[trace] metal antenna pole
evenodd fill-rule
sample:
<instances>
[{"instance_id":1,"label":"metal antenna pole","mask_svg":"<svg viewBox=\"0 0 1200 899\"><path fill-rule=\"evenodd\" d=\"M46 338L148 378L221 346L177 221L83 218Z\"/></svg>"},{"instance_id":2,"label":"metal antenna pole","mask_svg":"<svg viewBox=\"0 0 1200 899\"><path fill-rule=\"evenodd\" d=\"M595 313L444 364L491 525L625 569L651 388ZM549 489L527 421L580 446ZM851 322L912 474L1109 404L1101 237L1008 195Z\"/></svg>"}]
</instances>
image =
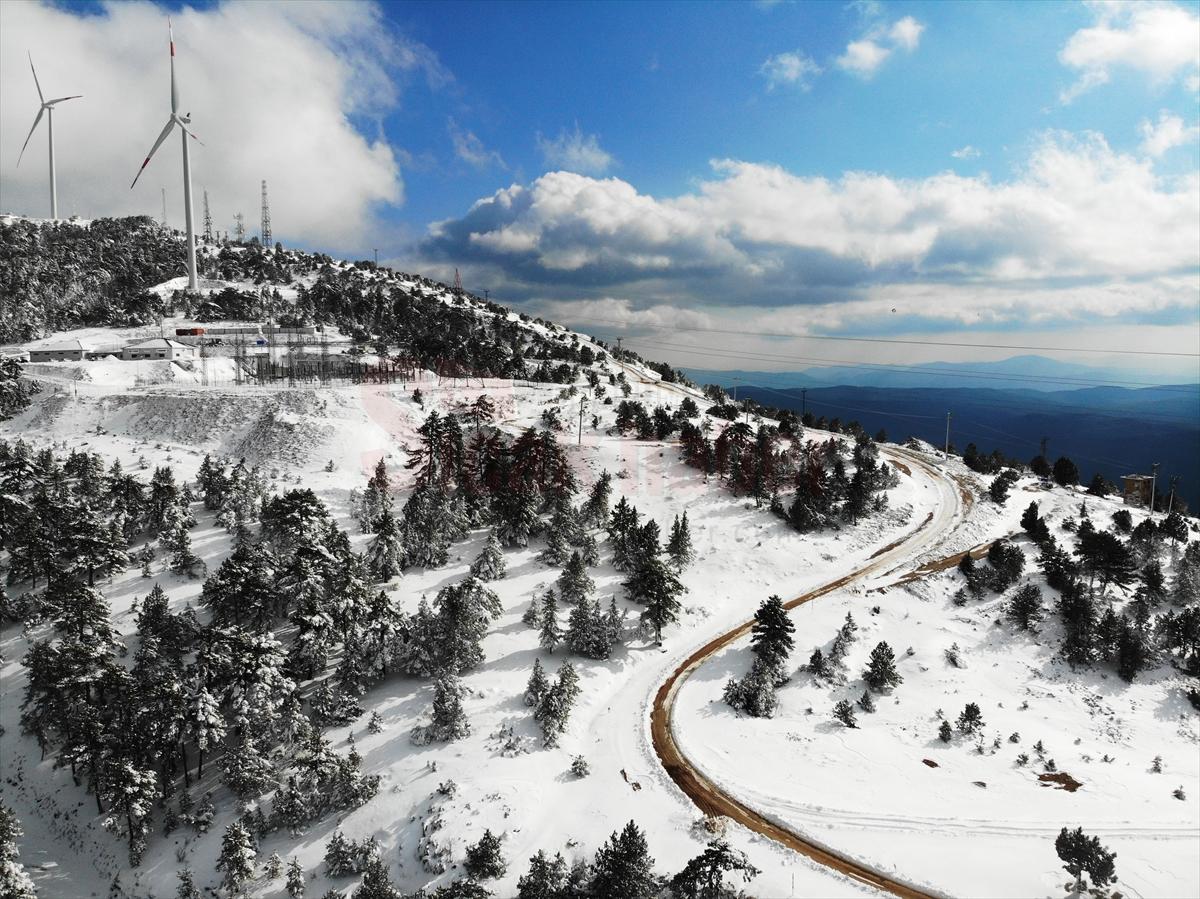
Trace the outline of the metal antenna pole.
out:
<instances>
[{"instance_id":1,"label":"metal antenna pole","mask_svg":"<svg viewBox=\"0 0 1200 899\"><path fill-rule=\"evenodd\" d=\"M807 388L801 388L802 398L802 419L806 414L806 396Z\"/></svg>"},{"instance_id":2,"label":"metal antenna pole","mask_svg":"<svg viewBox=\"0 0 1200 899\"><path fill-rule=\"evenodd\" d=\"M265 179L261 181L261 209L260 242L264 247L268 247L273 243L271 224L271 220L268 199L267 183Z\"/></svg>"},{"instance_id":3,"label":"metal antenna pole","mask_svg":"<svg viewBox=\"0 0 1200 899\"><path fill-rule=\"evenodd\" d=\"M577 445L581 445L582 441L582 428L585 404L586 404L586 397L581 397L580 401L579 420L579 425Z\"/></svg>"},{"instance_id":4,"label":"metal antenna pole","mask_svg":"<svg viewBox=\"0 0 1200 899\"><path fill-rule=\"evenodd\" d=\"M1160 463L1156 462L1152 466L1152 487L1150 501L1150 516L1153 517L1156 495L1156 485L1157 475Z\"/></svg>"},{"instance_id":5,"label":"metal antenna pole","mask_svg":"<svg viewBox=\"0 0 1200 899\"><path fill-rule=\"evenodd\" d=\"M946 421L946 432L944 454L948 459L949 453L950 426L952 413L948 410Z\"/></svg>"},{"instance_id":6,"label":"metal antenna pole","mask_svg":"<svg viewBox=\"0 0 1200 899\"><path fill-rule=\"evenodd\" d=\"M1176 490L1176 485L1179 478L1178 476L1172 476L1170 480L1170 493L1167 514L1169 517L1172 513L1173 507L1173 502Z\"/></svg>"}]
</instances>

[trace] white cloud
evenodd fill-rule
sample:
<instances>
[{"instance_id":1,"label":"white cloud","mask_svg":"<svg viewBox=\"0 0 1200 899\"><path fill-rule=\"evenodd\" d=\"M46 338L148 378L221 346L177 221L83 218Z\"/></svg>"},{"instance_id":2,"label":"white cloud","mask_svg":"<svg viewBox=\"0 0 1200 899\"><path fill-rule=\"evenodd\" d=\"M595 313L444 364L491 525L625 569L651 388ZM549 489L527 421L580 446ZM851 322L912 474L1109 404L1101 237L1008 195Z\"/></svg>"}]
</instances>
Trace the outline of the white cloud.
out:
<instances>
[{"instance_id":1,"label":"white cloud","mask_svg":"<svg viewBox=\"0 0 1200 899\"><path fill-rule=\"evenodd\" d=\"M615 159L600 146L598 136L591 134L583 134L577 122L573 131L562 130L557 138L548 139L539 133L536 138L538 147L548 165L569 171L587 174L602 174L614 165Z\"/></svg>"},{"instance_id":2,"label":"white cloud","mask_svg":"<svg viewBox=\"0 0 1200 899\"><path fill-rule=\"evenodd\" d=\"M1200 137L1200 125L1185 126L1183 119L1164 110L1160 112L1157 124L1144 119L1139 128L1144 138L1140 146L1142 152L1152 157L1159 157L1172 148L1190 143Z\"/></svg>"},{"instance_id":3,"label":"white cloud","mask_svg":"<svg viewBox=\"0 0 1200 899\"><path fill-rule=\"evenodd\" d=\"M1164 84L1179 78L1193 91L1200 87L1200 38L1200 16L1185 7L1167 3L1092 4L1096 23L1073 33L1059 53L1060 63L1081 73L1076 82L1061 92L1060 99L1067 104L1086 91L1108 82L1114 69L1127 68L1147 74L1155 83Z\"/></svg>"},{"instance_id":4,"label":"white cloud","mask_svg":"<svg viewBox=\"0 0 1200 899\"><path fill-rule=\"evenodd\" d=\"M866 80L872 78L880 68L892 55L895 50L903 50L911 53L918 47L925 26L909 15L890 24L878 22L857 40L849 42L844 53L835 60L840 68ZM876 14L869 14L867 18L877 18Z\"/></svg>"},{"instance_id":5,"label":"white cloud","mask_svg":"<svg viewBox=\"0 0 1200 899\"><path fill-rule=\"evenodd\" d=\"M895 46L910 52L916 49L925 26L909 15L893 23L888 33Z\"/></svg>"},{"instance_id":6,"label":"white cloud","mask_svg":"<svg viewBox=\"0 0 1200 899\"><path fill-rule=\"evenodd\" d=\"M966 145L951 152L952 158L963 160L973 159L981 156L981 151L977 148L971 145Z\"/></svg>"},{"instance_id":7,"label":"white cloud","mask_svg":"<svg viewBox=\"0 0 1200 899\"><path fill-rule=\"evenodd\" d=\"M173 15L182 112L192 112L194 130L205 143L191 152L198 220L201 191L207 187L217 228L225 230L238 210L257 220L260 179L269 180L275 233L283 238L335 250L360 248L375 224L374 208L403 202L404 186L396 154L384 139L366 137L353 123L376 122L399 103L403 78L419 75L436 87L451 79L430 50L391 31L375 4L311 3L293 4L222 4L201 10L186 6ZM45 215L47 211L44 123L18 169L13 166L36 109L36 94L25 53L32 51L43 88L58 95L80 92L85 98L64 105L55 122L60 214L101 215L160 214L160 187L166 186L170 222L183 224L179 138L164 143L132 192L128 186L169 113L166 14L148 1L102 5L98 14L74 15L57 5L6 3L0 38L0 128L5 210Z\"/></svg>"},{"instance_id":8,"label":"white cloud","mask_svg":"<svg viewBox=\"0 0 1200 899\"><path fill-rule=\"evenodd\" d=\"M501 294L514 299L555 296L574 300L629 299L633 309L720 307L728 317L737 306L798 307L797 321L812 313L809 327L852 328L899 308L912 317L979 327L1014 326L1029 321L1077 321L1153 312L1195 317L1200 250L1200 175L1161 179L1149 161L1113 151L1099 135L1047 134L1016 176L1004 182L946 172L919 179L900 179L868 172L847 172L836 180L796 175L776 166L732 160L714 161L714 175L685 195L662 199L642 194L626 181L555 172L479 200L463 218L437 223L420 249L428 265L444 260L471 267Z\"/></svg>"},{"instance_id":9,"label":"white cloud","mask_svg":"<svg viewBox=\"0 0 1200 899\"><path fill-rule=\"evenodd\" d=\"M891 54L891 50L881 46L872 40L865 39L849 43L844 54L837 58L838 67L864 78L871 78Z\"/></svg>"},{"instance_id":10,"label":"white cloud","mask_svg":"<svg viewBox=\"0 0 1200 899\"><path fill-rule=\"evenodd\" d=\"M450 118L447 126L457 158L478 169L484 169L494 166L501 168L506 168L506 164L500 154L496 151L487 149L482 142L473 132L461 128L454 119Z\"/></svg>"},{"instance_id":11,"label":"white cloud","mask_svg":"<svg viewBox=\"0 0 1200 899\"><path fill-rule=\"evenodd\" d=\"M780 53L770 57L760 66L760 74L767 79L768 89L773 89L780 86L794 86L806 91L810 90L813 77L821 73L822 69L809 57L797 49L796 51Z\"/></svg>"}]
</instances>

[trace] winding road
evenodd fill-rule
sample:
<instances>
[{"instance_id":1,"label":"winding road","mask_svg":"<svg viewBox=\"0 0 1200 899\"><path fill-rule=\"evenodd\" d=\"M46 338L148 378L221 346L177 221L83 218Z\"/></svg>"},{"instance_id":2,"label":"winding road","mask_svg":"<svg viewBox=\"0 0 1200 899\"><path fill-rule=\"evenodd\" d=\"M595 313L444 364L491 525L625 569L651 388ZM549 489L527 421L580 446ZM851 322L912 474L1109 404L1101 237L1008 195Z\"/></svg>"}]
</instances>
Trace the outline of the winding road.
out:
<instances>
[{"instance_id":1,"label":"winding road","mask_svg":"<svg viewBox=\"0 0 1200 899\"><path fill-rule=\"evenodd\" d=\"M725 792L687 758L677 741L672 718L675 700L683 684L705 662L729 644L749 634L753 623L751 619L704 644L680 664L657 689L651 710L650 730L653 748L668 776L705 815L726 817L860 883L900 896L924 899L931 894L852 859L777 822ZM866 564L839 578L796 597L784 604L790 610L851 584L873 581L877 586L892 576L908 574L912 559L937 547L961 522L972 498L953 478L914 453L890 446L881 452L893 460L902 459L906 468L918 468L933 481L940 493L937 511L899 540L878 551Z\"/></svg>"}]
</instances>

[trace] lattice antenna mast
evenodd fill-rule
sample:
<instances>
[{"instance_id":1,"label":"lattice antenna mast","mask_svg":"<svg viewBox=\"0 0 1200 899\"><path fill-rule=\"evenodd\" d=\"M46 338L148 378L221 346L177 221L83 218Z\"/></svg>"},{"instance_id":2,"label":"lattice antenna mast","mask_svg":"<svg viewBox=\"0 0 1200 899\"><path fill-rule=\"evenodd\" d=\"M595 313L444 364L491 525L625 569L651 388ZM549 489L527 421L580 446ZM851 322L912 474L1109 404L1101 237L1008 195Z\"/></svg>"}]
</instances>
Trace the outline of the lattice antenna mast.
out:
<instances>
[{"instance_id":1,"label":"lattice antenna mast","mask_svg":"<svg viewBox=\"0 0 1200 899\"><path fill-rule=\"evenodd\" d=\"M212 217L211 215L207 190L203 190L203 207L204 211L203 226L203 239L206 244L211 244L214 242Z\"/></svg>"},{"instance_id":2,"label":"lattice antenna mast","mask_svg":"<svg viewBox=\"0 0 1200 899\"><path fill-rule=\"evenodd\" d=\"M457 293L462 293L462 286L461 277L459 271L456 266L455 271L454 286L453 290Z\"/></svg>"},{"instance_id":3,"label":"lattice antenna mast","mask_svg":"<svg viewBox=\"0 0 1200 899\"><path fill-rule=\"evenodd\" d=\"M235 215L234 234L235 242L240 243L244 242L245 233L244 216L240 212Z\"/></svg>"},{"instance_id":4,"label":"lattice antenna mast","mask_svg":"<svg viewBox=\"0 0 1200 899\"><path fill-rule=\"evenodd\" d=\"M261 185L261 211L260 242L264 247L268 247L272 245L272 237L271 222L268 199L267 181L262 180Z\"/></svg>"}]
</instances>

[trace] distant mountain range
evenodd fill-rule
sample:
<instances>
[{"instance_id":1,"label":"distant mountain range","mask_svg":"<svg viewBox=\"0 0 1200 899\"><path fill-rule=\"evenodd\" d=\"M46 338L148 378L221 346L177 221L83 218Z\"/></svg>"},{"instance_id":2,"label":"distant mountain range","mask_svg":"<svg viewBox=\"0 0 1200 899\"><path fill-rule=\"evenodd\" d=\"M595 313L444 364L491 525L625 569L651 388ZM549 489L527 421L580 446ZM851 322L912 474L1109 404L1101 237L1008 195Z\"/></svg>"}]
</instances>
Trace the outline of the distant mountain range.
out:
<instances>
[{"instance_id":1,"label":"distant mountain range","mask_svg":"<svg viewBox=\"0 0 1200 899\"><path fill-rule=\"evenodd\" d=\"M811 387L853 386L899 388L954 388L971 387L1018 388L1047 392L1106 384L1129 387L1159 384L1158 379L1120 369L1098 367L1065 362L1036 355L1022 355L998 361L957 363L937 362L905 366L873 365L812 367L796 371L722 371L699 369L682 369L697 383L713 383L727 388L737 384L751 384L779 389Z\"/></svg>"},{"instance_id":2,"label":"distant mountain range","mask_svg":"<svg viewBox=\"0 0 1200 899\"><path fill-rule=\"evenodd\" d=\"M1192 510L1200 510L1200 385L1166 385L1146 388L1096 387L1049 392L1027 388L812 386L805 389L755 385L750 379L763 373L749 373L738 386L738 397L845 421L857 420L873 434L882 427L894 441L913 435L940 447L944 441L947 411L951 412L951 441L960 452L972 441L983 454L997 448L1007 456L1026 462L1038 453L1041 438L1048 438L1048 456L1052 460L1063 454L1076 461L1085 484L1096 471L1118 484L1121 475L1137 472L1150 473L1152 463L1160 462L1161 492L1166 493L1171 476L1179 477L1178 491Z\"/></svg>"}]
</instances>

